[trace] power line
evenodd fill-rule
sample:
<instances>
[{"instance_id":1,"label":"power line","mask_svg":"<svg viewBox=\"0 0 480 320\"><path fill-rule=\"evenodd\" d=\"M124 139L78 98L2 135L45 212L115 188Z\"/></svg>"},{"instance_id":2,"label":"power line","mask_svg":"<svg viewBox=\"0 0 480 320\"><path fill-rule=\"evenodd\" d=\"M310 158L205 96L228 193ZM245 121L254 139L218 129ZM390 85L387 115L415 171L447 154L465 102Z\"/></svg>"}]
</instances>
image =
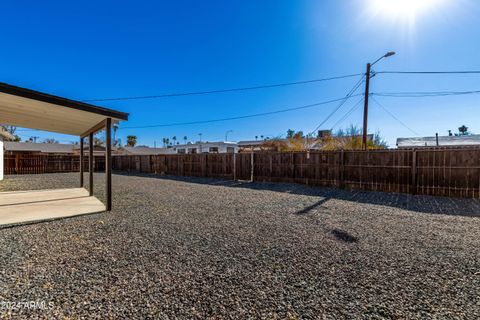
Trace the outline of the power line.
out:
<instances>
[{"instance_id":1,"label":"power line","mask_svg":"<svg viewBox=\"0 0 480 320\"><path fill-rule=\"evenodd\" d=\"M376 99L372 96L372 100L379 106L388 114L399 123L410 131L417 136L419 136L419 133L412 129L402 121L398 118L386 108Z\"/></svg>"},{"instance_id":2,"label":"power line","mask_svg":"<svg viewBox=\"0 0 480 320\"><path fill-rule=\"evenodd\" d=\"M342 97L344 98L335 99L321 102L302 106L298 107L284 109L268 112L254 114L241 116L216 119L198 121L186 122L171 123L163 124L159 124L143 126L134 126L119 128L119 130L128 129L141 129L145 128L166 127L187 125L202 124L207 123L228 121L255 117L264 116L281 113L304 109L310 108L318 106L332 103L344 100L350 97ZM353 95L352 97L357 95Z\"/></svg>"},{"instance_id":3,"label":"power line","mask_svg":"<svg viewBox=\"0 0 480 320\"><path fill-rule=\"evenodd\" d=\"M356 103L355 103L349 111L331 127L331 131L332 130L338 125L342 123L359 107L364 100L363 101L363 97Z\"/></svg>"},{"instance_id":4,"label":"power line","mask_svg":"<svg viewBox=\"0 0 480 320\"><path fill-rule=\"evenodd\" d=\"M480 74L480 71L474 70L468 70L466 71L379 71L373 72L376 74Z\"/></svg>"},{"instance_id":5,"label":"power line","mask_svg":"<svg viewBox=\"0 0 480 320\"><path fill-rule=\"evenodd\" d=\"M152 99L183 96L212 94L221 93L243 91L263 89L288 86L305 84L335 80L349 78L364 75L360 73L358 74L353 74L317 79L284 83L273 84L254 86L233 88L212 90L206 91L183 92L177 93L169 93L156 95L138 96L125 97L103 98L83 100L83 102L91 102L114 101L136 100L145 99Z\"/></svg>"},{"instance_id":6,"label":"power line","mask_svg":"<svg viewBox=\"0 0 480 320\"><path fill-rule=\"evenodd\" d=\"M420 92L394 92L376 93L372 93L372 95L388 97L403 97L407 98L412 97L428 97L447 96L464 95L475 94L479 94L480 90L474 90L472 91L442 91Z\"/></svg>"},{"instance_id":7,"label":"power line","mask_svg":"<svg viewBox=\"0 0 480 320\"><path fill-rule=\"evenodd\" d=\"M44 140L49 138L35 137L30 135L14 134L14 135L24 138L36 138L40 140L40 139ZM61 142L66 142L70 144L74 144L75 142L71 140L63 140L52 138L55 140ZM40 143L42 143L41 141Z\"/></svg>"},{"instance_id":8,"label":"power line","mask_svg":"<svg viewBox=\"0 0 480 320\"><path fill-rule=\"evenodd\" d=\"M353 87L347 94L344 98L344 100L321 122L310 134L314 133L330 119L342 106L346 103L348 99L355 96L356 95L353 95L360 86L364 81L364 77L362 77Z\"/></svg>"}]
</instances>

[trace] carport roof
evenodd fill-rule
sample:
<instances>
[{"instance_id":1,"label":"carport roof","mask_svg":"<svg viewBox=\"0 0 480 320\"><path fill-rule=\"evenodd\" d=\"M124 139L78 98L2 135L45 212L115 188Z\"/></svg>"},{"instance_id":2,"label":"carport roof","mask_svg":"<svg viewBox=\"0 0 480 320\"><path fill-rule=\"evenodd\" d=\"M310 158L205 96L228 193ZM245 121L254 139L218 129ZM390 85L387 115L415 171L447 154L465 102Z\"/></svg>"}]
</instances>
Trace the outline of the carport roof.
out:
<instances>
[{"instance_id":1,"label":"carport roof","mask_svg":"<svg viewBox=\"0 0 480 320\"><path fill-rule=\"evenodd\" d=\"M60 97L4 83L0 83L0 123L35 129L80 136L83 135L106 119L111 117L114 122L122 120L128 120L128 113L126 113Z\"/></svg>"}]
</instances>

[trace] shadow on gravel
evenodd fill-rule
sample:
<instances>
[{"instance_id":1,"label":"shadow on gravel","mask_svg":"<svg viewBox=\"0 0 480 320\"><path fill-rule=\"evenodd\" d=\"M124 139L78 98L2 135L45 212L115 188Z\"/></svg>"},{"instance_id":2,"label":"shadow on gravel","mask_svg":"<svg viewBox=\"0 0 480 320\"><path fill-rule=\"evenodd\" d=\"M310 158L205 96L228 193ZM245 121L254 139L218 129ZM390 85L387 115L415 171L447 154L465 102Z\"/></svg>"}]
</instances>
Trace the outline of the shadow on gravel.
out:
<instances>
[{"instance_id":1,"label":"shadow on gravel","mask_svg":"<svg viewBox=\"0 0 480 320\"><path fill-rule=\"evenodd\" d=\"M358 238L354 236L353 236L346 232L338 229L335 229L330 232L337 238L337 239L343 241L343 242L352 243L358 242Z\"/></svg>"},{"instance_id":2,"label":"shadow on gravel","mask_svg":"<svg viewBox=\"0 0 480 320\"><path fill-rule=\"evenodd\" d=\"M305 215L309 213L313 210L320 206L326 202L331 198L328 197L326 197L309 206L305 207L305 208L294 213L296 215Z\"/></svg>"},{"instance_id":3,"label":"shadow on gravel","mask_svg":"<svg viewBox=\"0 0 480 320\"><path fill-rule=\"evenodd\" d=\"M296 213L300 215L307 213L316 207L324 203L329 199L334 199L368 204L381 205L419 212L425 213L454 215L463 216L480 217L480 201L476 199L453 198L428 196L418 195L414 196L407 194L350 190L321 187L315 187L298 184L282 183L268 183L237 181L208 178L192 177L163 176L159 175L120 172L114 172L120 175L134 176L165 180L169 180L200 184L233 188L239 188L263 191L269 191L303 195L320 197L325 198L316 203Z\"/></svg>"}]
</instances>

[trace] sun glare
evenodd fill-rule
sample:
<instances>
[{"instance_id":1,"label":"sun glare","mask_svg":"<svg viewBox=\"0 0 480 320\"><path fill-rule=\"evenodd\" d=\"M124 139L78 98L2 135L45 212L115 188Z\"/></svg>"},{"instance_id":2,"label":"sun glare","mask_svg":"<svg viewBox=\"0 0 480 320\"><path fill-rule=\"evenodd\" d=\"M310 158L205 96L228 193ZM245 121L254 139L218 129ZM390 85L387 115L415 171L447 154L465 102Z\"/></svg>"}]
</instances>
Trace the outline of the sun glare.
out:
<instances>
[{"instance_id":1,"label":"sun glare","mask_svg":"<svg viewBox=\"0 0 480 320\"><path fill-rule=\"evenodd\" d=\"M375 12L379 15L383 15L387 18L401 19L414 20L418 16L431 10L439 7L444 0L370 0L371 8Z\"/></svg>"}]
</instances>

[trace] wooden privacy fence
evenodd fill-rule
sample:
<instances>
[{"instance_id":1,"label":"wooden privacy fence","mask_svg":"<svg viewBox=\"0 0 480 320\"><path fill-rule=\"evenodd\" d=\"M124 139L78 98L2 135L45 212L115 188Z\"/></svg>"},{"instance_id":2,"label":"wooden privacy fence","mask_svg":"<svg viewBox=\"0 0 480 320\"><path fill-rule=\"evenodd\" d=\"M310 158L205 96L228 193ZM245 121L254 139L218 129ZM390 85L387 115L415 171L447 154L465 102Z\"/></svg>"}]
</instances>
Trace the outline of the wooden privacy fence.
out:
<instances>
[{"instance_id":1,"label":"wooden privacy fence","mask_svg":"<svg viewBox=\"0 0 480 320\"><path fill-rule=\"evenodd\" d=\"M271 182L289 182L311 185L391 192L476 198L480 198L480 148L460 148L458 149L438 149L351 151L275 153L207 154L165 155L143 156L113 156L113 170L183 176L190 176ZM79 171L79 156L65 155L17 155L5 155L5 174L25 174L67 172ZM105 157L95 156L95 171L105 171ZM85 157L84 169L88 171L88 157Z\"/></svg>"},{"instance_id":2,"label":"wooden privacy fence","mask_svg":"<svg viewBox=\"0 0 480 320\"><path fill-rule=\"evenodd\" d=\"M41 155L16 154L12 155L4 155L4 174L35 174L50 173L73 172L78 172L80 161L78 155ZM97 156L94 160L94 171L105 171L105 157ZM84 170L88 172L88 157L84 157Z\"/></svg>"},{"instance_id":3,"label":"wooden privacy fence","mask_svg":"<svg viewBox=\"0 0 480 320\"><path fill-rule=\"evenodd\" d=\"M140 156L113 156L113 169L134 172L152 173L169 175L209 177L270 182L288 182L312 185L367 190L432 195L480 198L480 148L463 148L461 149L429 149L407 150L397 149L387 150L272 153L206 154Z\"/></svg>"}]
</instances>

